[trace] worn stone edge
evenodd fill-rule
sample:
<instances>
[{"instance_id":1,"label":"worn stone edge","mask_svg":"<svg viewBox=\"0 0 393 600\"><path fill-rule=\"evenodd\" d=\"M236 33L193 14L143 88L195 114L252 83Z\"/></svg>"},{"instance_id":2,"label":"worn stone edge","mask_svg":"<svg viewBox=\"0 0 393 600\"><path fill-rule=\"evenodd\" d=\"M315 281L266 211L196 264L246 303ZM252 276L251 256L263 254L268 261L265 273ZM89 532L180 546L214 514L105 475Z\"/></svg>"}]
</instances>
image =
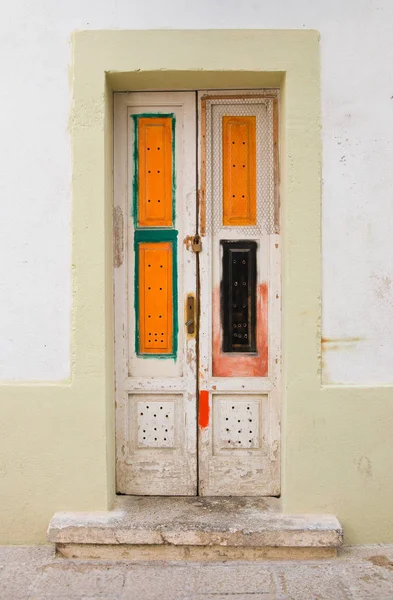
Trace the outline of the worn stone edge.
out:
<instances>
[{"instance_id":1,"label":"worn stone edge","mask_svg":"<svg viewBox=\"0 0 393 600\"><path fill-rule=\"evenodd\" d=\"M138 545L210 546L259 547L265 546L280 547L341 547L343 540L343 530L336 519L336 527L313 528L311 524L294 528L286 527L270 529L266 528L217 530L199 527L191 522L188 528L181 526L143 527L131 526L125 527L118 523L85 523L81 520L78 524L62 523L55 516L49 525L47 536L48 541L55 543L75 544Z\"/></svg>"}]
</instances>

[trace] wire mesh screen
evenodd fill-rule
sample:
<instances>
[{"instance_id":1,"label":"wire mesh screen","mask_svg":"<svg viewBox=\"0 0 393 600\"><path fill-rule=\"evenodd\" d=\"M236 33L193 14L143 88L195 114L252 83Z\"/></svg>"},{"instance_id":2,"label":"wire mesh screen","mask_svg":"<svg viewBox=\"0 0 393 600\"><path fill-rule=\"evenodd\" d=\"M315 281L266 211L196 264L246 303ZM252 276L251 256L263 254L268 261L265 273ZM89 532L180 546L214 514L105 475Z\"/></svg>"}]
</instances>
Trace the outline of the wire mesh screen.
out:
<instances>
[{"instance_id":1,"label":"wire mesh screen","mask_svg":"<svg viewBox=\"0 0 393 600\"><path fill-rule=\"evenodd\" d=\"M275 213L274 141L273 136L273 98L253 97L243 96L239 98L206 99L206 224L207 232L213 234L222 229L227 230L238 229L238 226L224 225L223 212L223 117L254 117L256 121L256 138L255 142L256 154L255 186L256 190L256 218L251 225L242 224L242 230L250 235L271 234L277 232L277 219Z\"/></svg>"}]
</instances>

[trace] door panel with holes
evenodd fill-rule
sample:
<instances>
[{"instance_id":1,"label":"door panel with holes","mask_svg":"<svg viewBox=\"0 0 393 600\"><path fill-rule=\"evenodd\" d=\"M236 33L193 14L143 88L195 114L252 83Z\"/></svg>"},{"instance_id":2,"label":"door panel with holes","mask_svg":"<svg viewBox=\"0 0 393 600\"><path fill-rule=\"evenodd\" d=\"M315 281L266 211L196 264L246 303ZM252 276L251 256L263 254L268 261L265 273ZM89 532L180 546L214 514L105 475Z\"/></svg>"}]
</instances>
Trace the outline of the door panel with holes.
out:
<instances>
[{"instance_id":1,"label":"door panel with holes","mask_svg":"<svg viewBox=\"0 0 393 600\"><path fill-rule=\"evenodd\" d=\"M200 256L200 303L201 307L199 339L199 386L204 418L199 420L199 490L201 495L278 495L280 490L279 465L279 385L280 363L280 245L278 223L277 176L277 95L273 92L226 92L201 92L199 96L200 136L202 143L200 158L200 175L201 198L200 215L203 251Z\"/></svg>"},{"instance_id":2,"label":"door panel with holes","mask_svg":"<svg viewBox=\"0 0 393 600\"><path fill-rule=\"evenodd\" d=\"M280 254L277 153L277 94L273 92L195 92L115 94L115 205L114 210L117 491L124 494L159 495L279 495L279 465L280 317Z\"/></svg>"},{"instance_id":3,"label":"door panel with holes","mask_svg":"<svg viewBox=\"0 0 393 600\"><path fill-rule=\"evenodd\" d=\"M184 304L188 294L196 296L196 257L182 242L185 236L196 231L196 176L195 93L136 93L115 95L115 329L116 368L117 491L124 494L195 495L197 491L196 458L196 359L195 334L188 334L184 324Z\"/></svg>"}]
</instances>

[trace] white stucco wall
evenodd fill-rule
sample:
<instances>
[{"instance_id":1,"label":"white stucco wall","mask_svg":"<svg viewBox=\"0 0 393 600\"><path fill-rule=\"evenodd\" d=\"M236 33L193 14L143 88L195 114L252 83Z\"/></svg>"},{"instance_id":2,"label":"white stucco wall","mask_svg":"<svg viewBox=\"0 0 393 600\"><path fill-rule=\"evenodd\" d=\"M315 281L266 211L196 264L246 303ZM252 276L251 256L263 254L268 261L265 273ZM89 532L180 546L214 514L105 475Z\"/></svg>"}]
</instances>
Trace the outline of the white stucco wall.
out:
<instances>
[{"instance_id":1,"label":"white stucco wall","mask_svg":"<svg viewBox=\"0 0 393 600\"><path fill-rule=\"evenodd\" d=\"M275 2L248 0L202 0L195 2L150 0L146 2L71 0L62 5L50 0L34 3L20 0L3 6L0 22L0 66L2 77L0 109L0 380L59 380L69 376L71 256L70 252L71 172L70 142L67 129L70 105L68 70L70 59L70 33L76 29L141 28L311 28L321 32L323 144L323 293L324 379L326 383L376 384L393 382L393 166L393 2L389 0L279 0Z\"/></svg>"}]
</instances>

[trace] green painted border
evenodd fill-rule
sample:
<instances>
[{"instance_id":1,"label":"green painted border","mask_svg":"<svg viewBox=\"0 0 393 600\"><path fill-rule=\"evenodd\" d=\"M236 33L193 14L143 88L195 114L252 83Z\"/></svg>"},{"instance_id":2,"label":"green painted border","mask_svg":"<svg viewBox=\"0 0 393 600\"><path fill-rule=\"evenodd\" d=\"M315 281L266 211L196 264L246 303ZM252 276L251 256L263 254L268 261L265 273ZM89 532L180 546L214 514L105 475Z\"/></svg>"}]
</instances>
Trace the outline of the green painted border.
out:
<instances>
[{"instance_id":1,"label":"green painted border","mask_svg":"<svg viewBox=\"0 0 393 600\"><path fill-rule=\"evenodd\" d=\"M135 228L141 228L138 224L138 122L140 118L170 118L172 122L172 224L170 227L175 227L176 217L176 172L175 149L176 117L174 113L140 113L130 115L134 123L134 139L133 160L134 168L132 188L132 195L131 210Z\"/></svg>"},{"instance_id":2,"label":"green painted border","mask_svg":"<svg viewBox=\"0 0 393 600\"><path fill-rule=\"evenodd\" d=\"M135 331L135 351L138 356L144 358L173 359L176 361L177 357L178 343L178 280L177 257L177 240L178 232L173 229L139 229L135 231L134 242L134 255L135 259L134 270L134 303L136 330ZM173 342L173 352L169 354L161 354L141 353L139 347L139 317L140 313L139 302L139 245L144 242L154 242L158 243L165 242L170 242L172 245L172 281L173 299L172 320Z\"/></svg>"}]
</instances>

